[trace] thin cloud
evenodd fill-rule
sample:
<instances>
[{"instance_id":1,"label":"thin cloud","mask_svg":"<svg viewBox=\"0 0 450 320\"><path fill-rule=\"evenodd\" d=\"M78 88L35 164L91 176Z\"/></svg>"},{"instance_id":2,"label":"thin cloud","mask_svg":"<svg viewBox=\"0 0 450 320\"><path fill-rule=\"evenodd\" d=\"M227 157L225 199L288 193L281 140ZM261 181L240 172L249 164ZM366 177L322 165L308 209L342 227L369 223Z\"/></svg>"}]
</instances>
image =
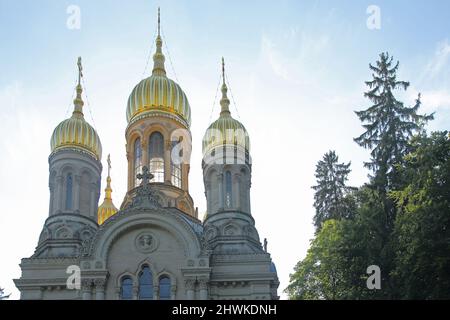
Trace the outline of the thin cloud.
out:
<instances>
[{"instance_id":1,"label":"thin cloud","mask_svg":"<svg viewBox=\"0 0 450 320\"><path fill-rule=\"evenodd\" d=\"M433 80L443 74L447 67L450 56L450 45L447 38L437 44L437 46L434 55L430 60L426 66L423 73L422 78L421 76L422 81L428 81Z\"/></svg>"}]
</instances>

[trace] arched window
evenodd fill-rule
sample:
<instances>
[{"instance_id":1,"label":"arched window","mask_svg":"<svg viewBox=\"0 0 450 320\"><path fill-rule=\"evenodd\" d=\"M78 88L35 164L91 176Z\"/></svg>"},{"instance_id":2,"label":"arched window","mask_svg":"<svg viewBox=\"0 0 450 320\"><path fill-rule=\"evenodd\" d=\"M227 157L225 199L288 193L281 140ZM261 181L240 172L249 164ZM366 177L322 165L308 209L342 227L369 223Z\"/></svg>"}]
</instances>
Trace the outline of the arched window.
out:
<instances>
[{"instance_id":1,"label":"arched window","mask_svg":"<svg viewBox=\"0 0 450 320\"><path fill-rule=\"evenodd\" d=\"M225 201L226 207L231 207L232 205L232 180L231 173L230 171L226 171L225 176Z\"/></svg>"},{"instance_id":2,"label":"arched window","mask_svg":"<svg viewBox=\"0 0 450 320\"><path fill-rule=\"evenodd\" d=\"M72 210L72 203L73 185L73 180L72 175L70 172L67 176L66 183L66 198L65 209L68 210Z\"/></svg>"},{"instance_id":3,"label":"arched window","mask_svg":"<svg viewBox=\"0 0 450 320\"><path fill-rule=\"evenodd\" d=\"M160 300L170 300L171 296L170 294L171 288L171 281L169 277L167 276L161 276L159 280L159 296Z\"/></svg>"},{"instance_id":4,"label":"arched window","mask_svg":"<svg viewBox=\"0 0 450 320\"><path fill-rule=\"evenodd\" d=\"M121 279L120 295L120 299L125 300L129 300L133 298L132 295L133 282L131 278L127 276L126 276Z\"/></svg>"},{"instance_id":5,"label":"arched window","mask_svg":"<svg viewBox=\"0 0 450 320\"><path fill-rule=\"evenodd\" d=\"M164 140L162 134L159 132L155 132L150 135L149 152L149 170L154 176L151 182L164 182Z\"/></svg>"},{"instance_id":6,"label":"arched window","mask_svg":"<svg viewBox=\"0 0 450 320\"><path fill-rule=\"evenodd\" d=\"M135 186L139 186L140 181L136 176L140 173L142 173L142 153L140 137L135 140L134 147L134 176Z\"/></svg>"},{"instance_id":7,"label":"arched window","mask_svg":"<svg viewBox=\"0 0 450 320\"><path fill-rule=\"evenodd\" d=\"M152 274L149 267L148 266L144 266L140 274L139 279L139 299L142 300L152 300L153 298L153 281Z\"/></svg>"},{"instance_id":8,"label":"arched window","mask_svg":"<svg viewBox=\"0 0 450 320\"><path fill-rule=\"evenodd\" d=\"M174 161L173 157L174 157L172 153L171 154L171 179L172 185L177 186L175 187L181 188L181 158ZM175 141L172 141L172 152L179 142ZM182 157L182 150L180 150L178 156L178 157ZM177 162L179 163L174 163Z\"/></svg>"}]
</instances>

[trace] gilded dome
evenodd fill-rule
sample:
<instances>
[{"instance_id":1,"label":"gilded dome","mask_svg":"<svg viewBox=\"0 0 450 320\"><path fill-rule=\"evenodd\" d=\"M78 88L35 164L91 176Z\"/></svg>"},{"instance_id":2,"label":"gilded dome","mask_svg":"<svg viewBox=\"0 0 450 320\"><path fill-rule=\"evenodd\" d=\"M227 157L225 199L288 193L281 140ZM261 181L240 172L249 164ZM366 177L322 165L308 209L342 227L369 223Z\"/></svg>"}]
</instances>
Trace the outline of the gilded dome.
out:
<instances>
[{"instance_id":1,"label":"gilded dome","mask_svg":"<svg viewBox=\"0 0 450 320\"><path fill-rule=\"evenodd\" d=\"M189 127L191 122L191 118L190 105L184 92L178 84L164 75L152 75L138 83L134 88L129 96L126 113L128 122L137 116L149 113L153 111L160 111L177 115L184 121L186 126Z\"/></svg>"},{"instance_id":2,"label":"gilded dome","mask_svg":"<svg viewBox=\"0 0 450 320\"><path fill-rule=\"evenodd\" d=\"M202 145L202 150L204 155L209 151L219 146L228 145L234 145L242 147L248 153L250 149L250 139L247 131L242 123L232 117L229 108L230 101L227 97L227 87L225 83L224 63L222 59L222 64L223 82L221 90L222 90L222 97L220 101L221 109L220 117L209 126L203 138Z\"/></svg>"},{"instance_id":3,"label":"gilded dome","mask_svg":"<svg viewBox=\"0 0 450 320\"><path fill-rule=\"evenodd\" d=\"M71 117L61 122L54 130L51 139L51 149L52 153L65 148L77 148L90 154L100 161L102 153L102 148L99 136L89 123L85 121L82 111L83 102L81 96L82 89L80 84L77 85L77 98L74 100L75 108Z\"/></svg>"},{"instance_id":4,"label":"gilded dome","mask_svg":"<svg viewBox=\"0 0 450 320\"><path fill-rule=\"evenodd\" d=\"M162 40L159 33L156 40L156 52L153 57L154 65L152 75L138 83L134 88L131 93L128 100L126 114L128 122L147 116L153 115L157 112L162 112L168 114L175 115L177 120L180 120L188 128L191 122L191 114L189 102L185 94L179 85L174 81L168 78L164 66L165 57L162 53Z\"/></svg>"},{"instance_id":5,"label":"gilded dome","mask_svg":"<svg viewBox=\"0 0 450 320\"><path fill-rule=\"evenodd\" d=\"M225 145L235 145L240 146L249 152L250 143L249 136L244 126L237 120L231 117L231 115L225 116L221 115L220 117L209 126L205 134L202 142L202 146L203 154L209 151L218 146Z\"/></svg>"},{"instance_id":6,"label":"gilded dome","mask_svg":"<svg viewBox=\"0 0 450 320\"><path fill-rule=\"evenodd\" d=\"M118 210L114 205L111 200L107 200L105 199L103 203L99 206L98 211L98 223L99 225L103 224L106 220L118 212Z\"/></svg>"}]
</instances>

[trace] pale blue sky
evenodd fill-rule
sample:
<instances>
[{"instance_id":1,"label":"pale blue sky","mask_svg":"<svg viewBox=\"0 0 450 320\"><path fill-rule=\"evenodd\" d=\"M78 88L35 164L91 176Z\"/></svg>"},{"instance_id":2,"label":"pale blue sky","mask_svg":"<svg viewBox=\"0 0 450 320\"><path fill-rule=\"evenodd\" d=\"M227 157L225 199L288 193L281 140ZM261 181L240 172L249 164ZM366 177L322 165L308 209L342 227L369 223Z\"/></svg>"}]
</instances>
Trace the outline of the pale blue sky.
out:
<instances>
[{"instance_id":1,"label":"pale blue sky","mask_svg":"<svg viewBox=\"0 0 450 320\"><path fill-rule=\"evenodd\" d=\"M369 154L351 140L363 131L353 111L367 107L370 103L363 98L364 81L370 79L368 64L375 61L381 51L388 51L400 60L400 79L411 81L411 89L399 95L406 104L412 104L417 92L422 92L425 112L436 111L436 119L429 127L433 129L448 129L450 121L450 84L449 1L148 1L26 1L0 0L0 135L0 191L3 207L0 216L0 253L2 260L0 271L0 285L18 297L11 279L20 277L19 258L31 255L48 212L48 168L49 140L54 127L70 114L76 74L76 57L83 56L87 100L85 114L88 121L95 124L103 145L104 155L111 152L114 203L119 206L126 190L125 127L125 108L129 93L142 76L156 32L156 8L160 6L167 74L179 83L186 93L192 109L193 152L191 162L190 191L201 214L206 210L201 172L201 140L205 129L218 115L217 100L211 115L220 74L220 57L225 56L228 80L240 118L250 133L253 161L252 212L262 239L267 236L271 253L279 272L281 294L296 262L304 256L313 233L313 190L315 164L328 149L335 149L343 161L352 161L351 184L358 186L365 182L367 173L362 164ZM369 30L366 25L368 5L378 5L381 11L381 30ZM81 10L81 29L69 30L66 26L68 5L78 5ZM230 111L237 117L233 104ZM145 75L151 71L151 61Z\"/></svg>"}]
</instances>

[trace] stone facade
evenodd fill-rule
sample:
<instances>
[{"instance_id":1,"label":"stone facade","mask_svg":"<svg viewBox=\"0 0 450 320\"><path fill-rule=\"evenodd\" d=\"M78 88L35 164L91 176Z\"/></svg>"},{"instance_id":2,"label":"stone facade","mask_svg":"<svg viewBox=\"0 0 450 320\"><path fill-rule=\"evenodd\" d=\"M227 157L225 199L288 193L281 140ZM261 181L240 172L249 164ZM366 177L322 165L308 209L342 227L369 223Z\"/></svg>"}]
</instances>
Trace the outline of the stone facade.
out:
<instances>
[{"instance_id":1,"label":"stone facade","mask_svg":"<svg viewBox=\"0 0 450 320\"><path fill-rule=\"evenodd\" d=\"M223 66L223 80L220 118L211 125L204 138L202 167L207 205L207 214L203 222L198 219L198 212L189 193L189 175L191 149L190 106L179 85L166 77L161 37L158 32L153 74L134 87L127 106L126 151L128 163L128 189L119 211L99 220L97 211L102 170L100 141L95 131L85 122L82 111L81 57L78 61L79 76L73 116L58 126L52 137L52 151L49 157L49 183L50 195L49 216L45 222L34 254L20 262L22 274L20 279L14 280L22 299L82 299L86 300L143 299L184 299L195 300L218 299L277 299L278 277L266 244L262 245L251 212L250 198L251 176L251 162L247 132L242 124L231 117ZM108 173L108 200L112 209L110 178ZM181 156L184 160L177 164L174 154ZM111 165L108 156L108 171Z\"/></svg>"}]
</instances>

